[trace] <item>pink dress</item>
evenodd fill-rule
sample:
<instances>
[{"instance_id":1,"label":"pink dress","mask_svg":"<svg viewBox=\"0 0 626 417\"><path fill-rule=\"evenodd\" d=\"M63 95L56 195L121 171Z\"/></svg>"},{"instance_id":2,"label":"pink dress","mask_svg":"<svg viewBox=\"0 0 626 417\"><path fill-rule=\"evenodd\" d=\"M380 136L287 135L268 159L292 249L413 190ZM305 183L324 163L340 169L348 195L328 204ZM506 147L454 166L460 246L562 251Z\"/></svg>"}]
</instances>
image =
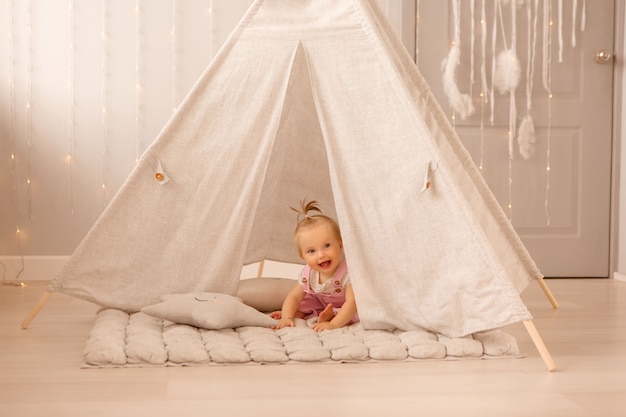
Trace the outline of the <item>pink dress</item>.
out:
<instances>
[{"instance_id":1,"label":"pink dress","mask_svg":"<svg viewBox=\"0 0 626 417\"><path fill-rule=\"evenodd\" d=\"M311 274L312 270L308 265L304 268L299 282L305 292L305 296L298 308L299 311L305 314L305 319L311 318L319 315L329 303L333 305L333 311L336 315L345 302L346 298L345 293L345 281L348 275L346 260L342 260L331 280L332 282L332 291L329 293L316 292L311 286ZM358 314L357 313L349 323L359 322Z\"/></svg>"}]
</instances>

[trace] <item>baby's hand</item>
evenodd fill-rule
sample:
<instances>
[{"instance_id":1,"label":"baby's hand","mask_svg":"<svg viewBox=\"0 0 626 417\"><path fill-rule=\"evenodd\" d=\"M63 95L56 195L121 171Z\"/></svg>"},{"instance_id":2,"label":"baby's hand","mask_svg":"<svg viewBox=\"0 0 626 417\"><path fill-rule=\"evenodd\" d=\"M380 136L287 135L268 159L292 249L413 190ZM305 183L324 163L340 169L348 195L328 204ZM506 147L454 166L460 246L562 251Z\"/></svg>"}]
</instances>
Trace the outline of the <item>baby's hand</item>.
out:
<instances>
[{"instance_id":1,"label":"baby's hand","mask_svg":"<svg viewBox=\"0 0 626 417\"><path fill-rule=\"evenodd\" d=\"M321 332L325 330L330 330L338 328L333 323L329 322L318 322L313 325L311 328L317 332Z\"/></svg>"},{"instance_id":2,"label":"baby's hand","mask_svg":"<svg viewBox=\"0 0 626 417\"><path fill-rule=\"evenodd\" d=\"M276 330L286 327L295 327L295 323L294 319L286 318L284 319L280 319L280 320L277 325L276 325L272 328Z\"/></svg>"}]
</instances>

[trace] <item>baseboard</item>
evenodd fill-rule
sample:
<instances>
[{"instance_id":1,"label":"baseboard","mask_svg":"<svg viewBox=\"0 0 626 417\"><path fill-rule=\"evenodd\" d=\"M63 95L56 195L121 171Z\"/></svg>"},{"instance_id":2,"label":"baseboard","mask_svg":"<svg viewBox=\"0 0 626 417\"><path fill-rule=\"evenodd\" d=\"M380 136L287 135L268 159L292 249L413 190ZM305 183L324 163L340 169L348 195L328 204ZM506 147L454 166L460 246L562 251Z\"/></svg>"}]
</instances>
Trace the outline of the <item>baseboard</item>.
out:
<instances>
[{"instance_id":1,"label":"baseboard","mask_svg":"<svg viewBox=\"0 0 626 417\"><path fill-rule=\"evenodd\" d=\"M7 281L49 281L54 278L68 260L70 256L0 256L0 280ZM266 261L263 270L262 276L269 277L291 277L296 278L300 273L302 265L287 264L270 261ZM248 278L257 276L258 268L258 263L243 267L241 278Z\"/></svg>"},{"instance_id":2,"label":"baseboard","mask_svg":"<svg viewBox=\"0 0 626 417\"><path fill-rule=\"evenodd\" d=\"M613 279L621 281L626 282L626 275L625 273L615 272L613 274Z\"/></svg>"},{"instance_id":3,"label":"baseboard","mask_svg":"<svg viewBox=\"0 0 626 417\"><path fill-rule=\"evenodd\" d=\"M69 256L0 256L0 278L4 281L49 281L53 279L69 258Z\"/></svg>"}]
</instances>

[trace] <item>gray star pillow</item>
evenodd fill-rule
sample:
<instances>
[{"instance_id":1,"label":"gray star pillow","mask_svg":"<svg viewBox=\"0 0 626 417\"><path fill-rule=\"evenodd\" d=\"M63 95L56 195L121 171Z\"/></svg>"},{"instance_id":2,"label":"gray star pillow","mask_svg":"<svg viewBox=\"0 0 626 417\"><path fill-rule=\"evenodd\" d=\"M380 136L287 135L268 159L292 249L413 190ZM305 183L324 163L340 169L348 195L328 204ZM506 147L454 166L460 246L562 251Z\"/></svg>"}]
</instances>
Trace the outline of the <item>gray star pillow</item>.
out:
<instances>
[{"instance_id":1,"label":"gray star pillow","mask_svg":"<svg viewBox=\"0 0 626 417\"><path fill-rule=\"evenodd\" d=\"M213 329L234 328L248 326L271 327L278 322L265 314L245 304L238 298L230 295L217 293L188 293L186 294L172 294L161 297L162 302L144 307L140 310L145 314L170 321L175 323L184 324L207 329Z\"/></svg>"}]
</instances>

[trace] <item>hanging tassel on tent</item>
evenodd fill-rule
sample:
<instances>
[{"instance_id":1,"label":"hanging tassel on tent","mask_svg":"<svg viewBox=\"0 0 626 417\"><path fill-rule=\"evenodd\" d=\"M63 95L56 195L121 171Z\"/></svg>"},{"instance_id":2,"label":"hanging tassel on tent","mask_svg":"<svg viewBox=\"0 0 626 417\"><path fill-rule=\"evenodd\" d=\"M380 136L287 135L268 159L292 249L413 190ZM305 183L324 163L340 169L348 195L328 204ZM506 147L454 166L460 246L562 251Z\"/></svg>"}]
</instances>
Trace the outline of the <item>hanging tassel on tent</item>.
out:
<instances>
[{"instance_id":1,"label":"hanging tassel on tent","mask_svg":"<svg viewBox=\"0 0 626 417\"><path fill-rule=\"evenodd\" d=\"M434 173L438 169L439 161L437 161L437 162L434 168L433 169L432 162L433 161L428 161L427 163L423 184L421 191L422 193L430 189L432 185L432 177Z\"/></svg>"}]
</instances>

